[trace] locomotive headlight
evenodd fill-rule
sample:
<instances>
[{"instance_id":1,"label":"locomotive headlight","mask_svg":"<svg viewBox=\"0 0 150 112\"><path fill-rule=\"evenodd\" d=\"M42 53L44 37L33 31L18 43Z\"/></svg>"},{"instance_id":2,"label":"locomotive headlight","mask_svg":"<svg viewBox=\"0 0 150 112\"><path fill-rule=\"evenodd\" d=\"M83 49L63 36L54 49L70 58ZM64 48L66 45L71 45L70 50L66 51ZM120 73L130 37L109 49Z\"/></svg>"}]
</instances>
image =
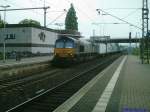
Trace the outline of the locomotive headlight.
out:
<instances>
[{"instance_id":1,"label":"locomotive headlight","mask_svg":"<svg viewBox=\"0 0 150 112\"><path fill-rule=\"evenodd\" d=\"M71 54L70 52L70 56L73 56L72 52Z\"/></svg>"}]
</instances>

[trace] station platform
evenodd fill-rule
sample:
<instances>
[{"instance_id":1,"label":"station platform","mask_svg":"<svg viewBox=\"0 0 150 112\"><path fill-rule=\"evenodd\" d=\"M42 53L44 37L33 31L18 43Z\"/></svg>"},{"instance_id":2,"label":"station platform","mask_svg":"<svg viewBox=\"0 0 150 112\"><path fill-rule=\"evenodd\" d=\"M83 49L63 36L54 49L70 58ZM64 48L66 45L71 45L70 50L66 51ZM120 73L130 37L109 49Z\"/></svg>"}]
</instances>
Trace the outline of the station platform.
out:
<instances>
[{"instance_id":1,"label":"station platform","mask_svg":"<svg viewBox=\"0 0 150 112\"><path fill-rule=\"evenodd\" d=\"M16 59L9 59L5 61L5 62L4 64L3 60L0 60L0 69L5 68L13 67L13 66L28 65L36 63L34 64L38 63L45 62L52 60L53 56L40 56L38 57L24 58L23 58L19 61L14 60Z\"/></svg>"},{"instance_id":2,"label":"station platform","mask_svg":"<svg viewBox=\"0 0 150 112\"><path fill-rule=\"evenodd\" d=\"M150 65L142 64L141 63L138 57L130 55L126 56L123 56L118 59L109 66L90 81L84 86L76 93L65 102L52 112L150 112Z\"/></svg>"}]
</instances>

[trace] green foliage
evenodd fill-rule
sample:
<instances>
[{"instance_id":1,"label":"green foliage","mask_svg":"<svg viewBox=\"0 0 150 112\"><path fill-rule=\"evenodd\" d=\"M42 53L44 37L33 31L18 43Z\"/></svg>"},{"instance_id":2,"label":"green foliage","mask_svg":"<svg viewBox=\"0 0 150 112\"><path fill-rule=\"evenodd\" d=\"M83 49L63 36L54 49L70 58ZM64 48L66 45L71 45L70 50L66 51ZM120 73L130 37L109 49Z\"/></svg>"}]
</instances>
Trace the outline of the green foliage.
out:
<instances>
[{"instance_id":1,"label":"green foliage","mask_svg":"<svg viewBox=\"0 0 150 112\"><path fill-rule=\"evenodd\" d=\"M1 28L4 27L4 23L7 24L9 23L2 21L4 20L0 20L0 26Z\"/></svg>"},{"instance_id":2,"label":"green foliage","mask_svg":"<svg viewBox=\"0 0 150 112\"><path fill-rule=\"evenodd\" d=\"M71 6L69 10L65 19L65 29L68 30L74 30L78 31L78 24L77 19L76 12L72 3Z\"/></svg>"},{"instance_id":3,"label":"green foliage","mask_svg":"<svg viewBox=\"0 0 150 112\"><path fill-rule=\"evenodd\" d=\"M20 20L19 24L28 24L32 25L41 26L40 24L41 23L35 20L29 19L25 19L21 21Z\"/></svg>"},{"instance_id":4,"label":"green foliage","mask_svg":"<svg viewBox=\"0 0 150 112\"><path fill-rule=\"evenodd\" d=\"M139 55L140 53L140 49L138 48L133 48L133 50L132 54L135 55Z\"/></svg>"},{"instance_id":5,"label":"green foliage","mask_svg":"<svg viewBox=\"0 0 150 112\"><path fill-rule=\"evenodd\" d=\"M0 60L2 60L3 56L3 55L0 51Z\"/></svg>"}]
</instances>

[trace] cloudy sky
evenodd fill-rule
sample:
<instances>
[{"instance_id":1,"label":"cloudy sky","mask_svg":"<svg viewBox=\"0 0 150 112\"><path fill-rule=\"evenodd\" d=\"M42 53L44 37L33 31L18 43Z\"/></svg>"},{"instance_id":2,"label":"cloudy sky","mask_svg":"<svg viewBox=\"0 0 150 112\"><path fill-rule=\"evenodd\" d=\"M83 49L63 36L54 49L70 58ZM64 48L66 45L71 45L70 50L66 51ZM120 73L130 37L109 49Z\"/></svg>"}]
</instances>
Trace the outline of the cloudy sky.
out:
<instances>
[{"instance_id":1,"label":"cloudy sky","mask_svg":"<svg viewBox=\"0 0 150 112\"><path fill-rule=\"evenodd\" d=\"M138 35L142 32L138 29L133 27L127 24L117 24L119 25L111 24L104 24L107 23L123 23L123 22L110 16L111 15L104 15L102 12L99 16L96 10L96 9L100 8L109 13L125 20L137 26L141 27L141 9L138 8L142 8L142 0L45 0L45 5L50 7L51 8L47 10L47 24L49 28L58 28L63 30L64 26L57 26L56 23L64 24L65 16L66 16L66 12L64 12L64 9L68 10L68 7L69 9L71 3L73 3L77 14L79 26L79 30L82 34L84 36L88 38L89 36L93 34L93 30L95 32L94 34L97 35L109 35L113 38L118 37L122 38L124 37L128 37L128 33L131 31L132 32L132 36L135 37L136 32L140 32ZM11 11L7 12L7 16L6 18L8 23L14 24L17 23L23 19L27 18L30 19L34 19L41 22L42 26L43 24L43 10L30 10L26 11ZM0 5L8 5L12 6L9 8L17 8L36 7L42 7L44 4L44 0L0 0ZM0 12L2 17L3 19L3 12ZM95 24L95 23L99 23L100 24Z\"/></svg>"}]
</instances>

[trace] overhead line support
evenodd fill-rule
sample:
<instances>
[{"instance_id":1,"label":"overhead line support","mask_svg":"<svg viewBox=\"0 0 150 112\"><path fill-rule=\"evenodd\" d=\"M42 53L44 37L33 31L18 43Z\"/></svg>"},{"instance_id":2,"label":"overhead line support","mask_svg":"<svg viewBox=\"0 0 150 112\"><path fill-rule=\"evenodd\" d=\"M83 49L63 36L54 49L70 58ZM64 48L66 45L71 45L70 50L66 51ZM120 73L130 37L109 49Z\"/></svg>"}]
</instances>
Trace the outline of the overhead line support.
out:
<instances>
[{"instance_id":1,"label":"overhead line support","mask_svg":"<svg viewBox=\"0 0 150 112\"><path fill-rule=\"evenodd\" d=\"M46 13L48 12L46 12L48 8L51 8L48 6L46 7L41 7L29 8L25 8L13 9L0 10L1 11L14 11L25 10L29 10L40 9L44 9L44 27L46 27Z\"/></svg>"}]
</instances>

